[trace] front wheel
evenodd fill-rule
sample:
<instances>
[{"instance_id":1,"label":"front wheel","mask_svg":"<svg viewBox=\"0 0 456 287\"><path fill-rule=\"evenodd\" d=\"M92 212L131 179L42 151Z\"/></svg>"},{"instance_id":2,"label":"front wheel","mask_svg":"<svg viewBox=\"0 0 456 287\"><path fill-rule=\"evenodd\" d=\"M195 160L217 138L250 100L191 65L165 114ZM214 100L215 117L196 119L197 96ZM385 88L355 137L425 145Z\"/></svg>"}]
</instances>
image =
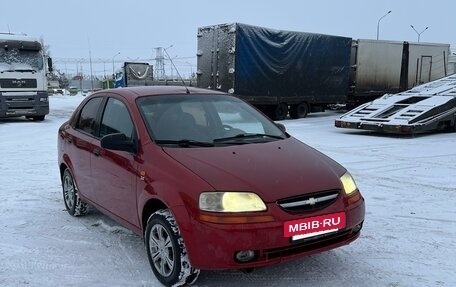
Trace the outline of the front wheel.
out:
<instances>
[{"instance_id":1,"label":"front wheel","mask_svg":"<svg viewBox=\"0 0 456 287\"><path fill-rule=\"evenodd\" d=\"M148 221L145 233L145 240L148 258L152 269L155 275L160 282L166 286L180 286L186 284L191 284L196 281L200 271L191 267L188 257L186 248L175 220L169 209L164 209L156 212L151 215Z\"/></svg>"}]
</instances>

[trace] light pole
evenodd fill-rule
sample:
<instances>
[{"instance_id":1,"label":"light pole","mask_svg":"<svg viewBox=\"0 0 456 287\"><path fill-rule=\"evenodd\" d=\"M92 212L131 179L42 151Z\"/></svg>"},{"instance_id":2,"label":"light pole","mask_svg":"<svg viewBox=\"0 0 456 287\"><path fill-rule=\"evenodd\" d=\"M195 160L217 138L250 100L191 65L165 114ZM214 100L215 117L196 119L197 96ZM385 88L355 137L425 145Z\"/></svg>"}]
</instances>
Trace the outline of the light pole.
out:
<instances>
[{"instance_id":1,"label":"light pole","mask_svg":"<svg viewBox=\"0 0 456 287\"><path fill-rule=\"evenodd\" d=\"M379 29L380 21L385 17L392 12L391 10L386 13L386 14L379 18L377 25L377 38L375 39L379 40Z\"/></svg>"},{"instance_id":2,"label":"light pole","mask_svg":"<svg viewBox=\"0 0 456 287\"><path fill-rule=\"evenodd\" d=\"M113 80L115 77L115 72L114 61L115 57L119 55L121 53L119 52L115 54L112 58L112 68Z\"/></svg>"},{"instance_id":3,"label":"light pole","mask_svg":"<svg viewBox=\"0 0 456 287\"><path fill-rule=\"evenodd\" d=\"M419 32L415 29L413 25L410 25L411 28L416 32L418 37L417 36L417 41L420 42L420 38L421 34L425 32L429 27L427 27L423 30L420 32Z\"/></svg>"}]
</instances>

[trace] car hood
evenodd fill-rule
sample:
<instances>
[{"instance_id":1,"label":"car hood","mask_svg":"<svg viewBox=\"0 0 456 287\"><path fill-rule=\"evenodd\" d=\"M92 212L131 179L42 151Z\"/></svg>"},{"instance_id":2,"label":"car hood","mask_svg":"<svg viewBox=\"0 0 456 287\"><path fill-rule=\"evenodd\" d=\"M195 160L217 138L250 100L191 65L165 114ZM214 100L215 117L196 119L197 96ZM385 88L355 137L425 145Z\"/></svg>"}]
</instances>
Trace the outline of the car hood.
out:
<instances>
[{"instance_id":1,"label":"car hood","mask_svg":"<svg viewBox=\"0 0 456 287\"><path fill-rule=\"evenodd\" d=\"M164 148L166 153L196 174L212 186L215 190L226 191L251 191L256 193L266 202L273 202L280 199L298 195L332 189L341 189L341 184L339 178L345 170L342 166L326 156L312 148L293 138L289 138L284 140L262 143L205 148Z\"/></svg>"}]
</instances>

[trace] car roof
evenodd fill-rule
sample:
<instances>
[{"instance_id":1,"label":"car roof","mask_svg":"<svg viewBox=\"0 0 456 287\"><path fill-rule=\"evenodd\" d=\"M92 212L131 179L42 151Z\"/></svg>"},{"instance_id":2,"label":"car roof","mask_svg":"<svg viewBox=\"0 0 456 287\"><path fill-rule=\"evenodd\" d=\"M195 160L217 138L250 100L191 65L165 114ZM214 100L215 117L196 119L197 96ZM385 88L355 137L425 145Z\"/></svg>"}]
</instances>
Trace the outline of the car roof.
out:
<instances>
[{"instance_id":1,"label":"car roof","mask_svg":"<svg viewBox=\"0 0 456 287\"><path fill-rule=\"evenodd\" d=\"M126 97L135 99L139 97L146 96L169 95L174 95L197 94L215 94L226 95L226 93L221 92L212 90L192 87L178 86L138 86L136 87L125 87L98 91L92 94L93 96L96 95L108 93L113 93L125 96Z\"/></svg>"}]
</instances>

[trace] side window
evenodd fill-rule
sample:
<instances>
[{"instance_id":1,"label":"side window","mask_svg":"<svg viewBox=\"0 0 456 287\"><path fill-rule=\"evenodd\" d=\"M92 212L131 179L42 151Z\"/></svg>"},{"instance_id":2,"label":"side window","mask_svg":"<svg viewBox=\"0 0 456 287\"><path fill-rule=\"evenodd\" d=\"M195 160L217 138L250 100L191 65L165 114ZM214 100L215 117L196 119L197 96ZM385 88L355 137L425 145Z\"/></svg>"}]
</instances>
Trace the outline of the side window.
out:
<instances>
[{"instance_id":1,"label":"side window","mask_svg":"<svg viewBox=\"0 0 456 287\"><path fill-rule=\"evenodd\" d=\"M127 138L131 139L133 134L133 124L129 113L124 103L114 98L109 98L105 108L101 122L100 133L100 137L110 134L115 133L123 133Z\"/></svg>"},{"instance_id":2,"label":"side window","mask_svg":"<svg viewBox=\"0 0 456 287\"><path fill-rule=\"evenodd\" d=\"M84 107L82 108L78 121L76 125L76 128L86 132L90 134L95 135L96 129L96 119L98 111L99 108L102 101L102 97L98 97L92 99L86 103Z\"/></svg>"}]
</instances>

